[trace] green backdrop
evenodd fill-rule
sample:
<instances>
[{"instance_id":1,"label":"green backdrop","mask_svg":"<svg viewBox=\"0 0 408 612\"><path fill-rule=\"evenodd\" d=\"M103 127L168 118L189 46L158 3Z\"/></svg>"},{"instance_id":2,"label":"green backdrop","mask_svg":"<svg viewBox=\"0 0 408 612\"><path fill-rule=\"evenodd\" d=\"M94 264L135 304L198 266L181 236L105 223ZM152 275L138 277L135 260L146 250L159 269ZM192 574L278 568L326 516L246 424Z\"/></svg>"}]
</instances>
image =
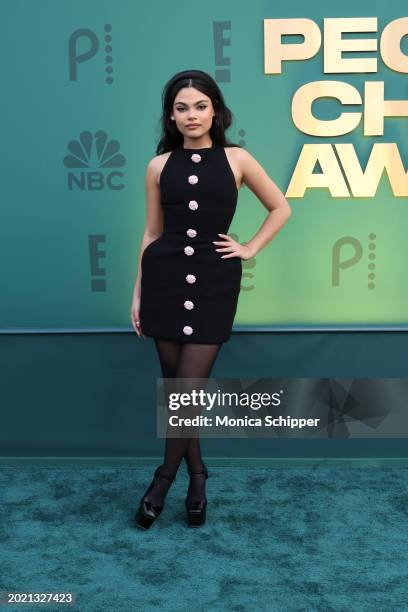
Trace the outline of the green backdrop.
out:
<instances>
[{"instance_id":1,"label":"green backdrop","mask_svg":"<svg viewBox=\"0 0 408 612\"><path fill-rule=\"evenodd\" d=\"M374 142L396 142L405 168L407 164L407 117L385 119L384 136L364 137L361 126L345 136L316 138L297 130L291 118L291 99L299 87L311 81L333 79L352 84L363 95L364 81L384 81L386 99L406 99L407 77L386 67L377 52L360 52L361 57L378 57L378 72L363 74L324 74L322 49L311 60L284 62L282 74L265 75L263 19L308 17L322 29L326 17L378 17L378 33L348 34L347 38L378 38L388 22L404 16L405 4L401 1L390 2L348 1L339 6L296 0L281 6L260 1L238 4L232 0L203 2L193 10L161 0L145 5L132 1L42 1L40 5L22 0L1 2L4 18L1 38L3 65L1 224L2 298L0 302L1 331L130 330L129 312L145 218L144 174L147 162L154 156L158 137L162 86L173 73L186 68L201 68L216 77L235 118L228 138L248 148L285 194L304 143L352 143L364 169ZM406 229L408 222L407 197L394 197L385 172L373 198L333 198L327 188L307 189L303 198L289 198L294 214L281 233L254 258L244 263L241 295L234 330L321 329L327 327L406 328L408 291L404 271L407 252ZM243 242L253 237L267 212L248 187L240 191L237 212L229 232ZM360 251L359 261L340 273L340 284L333 283L333 246L346 236L343 257L351 258L357 247ZM313 104L315 115L323 119L335 118L341 110L336 100L324 99ZM405 35L400 49L407 54L408 40ZM362 110L351 104L347 111ZM375 261L375 273L369 267Z\"/></svg>"}]
</instances>

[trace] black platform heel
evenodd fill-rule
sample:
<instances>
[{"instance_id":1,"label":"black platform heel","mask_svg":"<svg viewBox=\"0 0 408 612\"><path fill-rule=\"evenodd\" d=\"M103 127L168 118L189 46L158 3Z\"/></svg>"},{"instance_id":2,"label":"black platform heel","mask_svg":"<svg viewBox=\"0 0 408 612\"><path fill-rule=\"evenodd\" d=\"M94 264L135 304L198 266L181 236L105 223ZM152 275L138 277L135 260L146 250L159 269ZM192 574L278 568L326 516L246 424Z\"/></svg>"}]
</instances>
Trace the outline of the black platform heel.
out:
<instances>
[{"instance_id":1,"label":"black platform heel","mask_svg":"<svg viewBox=\"0 0 408 612\"><path fill-rule=\"evenodd\" d=\"M185 504L187 512L187 518L189 526L197 527L205 524L206 518L206 514L207 500L206 496L201 500L193 502L189 502L188 495L185 500ZM188 470L189 475L196 474L204 474L206 479L208 478L208 472L207 467L203 464L203 469L199 471L192 471Z\"/></svg>"},{"instance_id":2,"label":"black platform heel","mask_svg":"<svg viewBox=\"0 0 408 612\"><path fill-rule=\"evenodd\" d=\"M150 500L145 499L148 494L154 486L158 478L163 478L167 480L171 483L176 479L176 477L172 478L164 472L162 470L163 465L160 465L154 473L154 478L146 491L140 500L140 504L135 516L135 522L137 526L144 529L148 529L159 516L164 508L164 504L160 506L151 504Z\"/></svg>"}]
</instances>

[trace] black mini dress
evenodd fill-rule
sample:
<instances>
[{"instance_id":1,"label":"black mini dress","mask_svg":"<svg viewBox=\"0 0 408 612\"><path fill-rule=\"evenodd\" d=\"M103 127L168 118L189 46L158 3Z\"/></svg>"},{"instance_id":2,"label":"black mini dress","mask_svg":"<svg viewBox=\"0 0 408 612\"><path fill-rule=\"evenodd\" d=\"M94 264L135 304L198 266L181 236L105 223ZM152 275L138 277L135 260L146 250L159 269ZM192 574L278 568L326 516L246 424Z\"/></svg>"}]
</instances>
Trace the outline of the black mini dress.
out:
<instances>
[{"instance_id":1,"label":"black mini dress","mask_svg":"<svg viewBox=\"0 0 408 612\"><path fill-rule=\"evenodd\" d=\"M141 260L141 293L139 314L142 333L148 337L171 340L183 343L223 343L229 339L237 307L242 275L242 259L237 256L221 259L227 252L217 252L213 241L224 241L218 234L227 234L235 212L238 198L238 191L234 175L223 146L213 144L210 148L185 148L181 145L173 150L166 161L159 180L163 213L163 234L145 248Z\"/></svg>"}]
</instances>

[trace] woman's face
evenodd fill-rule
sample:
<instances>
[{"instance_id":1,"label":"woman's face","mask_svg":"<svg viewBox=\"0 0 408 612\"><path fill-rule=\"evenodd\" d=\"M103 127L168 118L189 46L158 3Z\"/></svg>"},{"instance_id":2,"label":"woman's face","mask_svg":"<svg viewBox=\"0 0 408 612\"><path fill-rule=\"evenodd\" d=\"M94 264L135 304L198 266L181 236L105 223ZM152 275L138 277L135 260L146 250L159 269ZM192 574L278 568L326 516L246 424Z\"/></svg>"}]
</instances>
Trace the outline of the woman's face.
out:
<instances>
[{"instance_id":1,"label":"woman's face","mask_svg":"<svg viewBox=\"0 0 408 612\"><path fill-rule=\"evenodd\" d=\"M171 118L174 119L179 130L185 137L194 139L204 135L211 129L214 114L214 110L211 99L200 91L192 87L187 87L179 90L174 100ZM195 128L189 127L191 125L198 125Z\"/></svg>"}]
</instances>

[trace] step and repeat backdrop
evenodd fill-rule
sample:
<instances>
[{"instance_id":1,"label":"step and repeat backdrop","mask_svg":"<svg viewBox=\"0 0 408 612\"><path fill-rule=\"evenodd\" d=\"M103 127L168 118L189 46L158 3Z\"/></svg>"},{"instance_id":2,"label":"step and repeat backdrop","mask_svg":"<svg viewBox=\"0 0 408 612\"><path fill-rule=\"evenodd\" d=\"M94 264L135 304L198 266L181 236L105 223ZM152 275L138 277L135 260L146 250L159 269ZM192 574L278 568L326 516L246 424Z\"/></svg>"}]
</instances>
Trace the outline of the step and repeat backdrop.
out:
<instances>
[{"instance_id":1,"label":"step and repeat backdrop","mask_svg":"<svg viewBox=\"0 0 408 612\"><path fill-rule=\"evenodd\" d=\"M235 120L227 135L230 141L243 146L255 157L286 196L294 212L287 225L257 256L243 263L241 292L234 330L318 329L331 328L408 329L408 287L405 270L408 257L408 128L408 17L405 3L361 0L332 6L322 1L306 5L299 0L280 6L255 0L249 4L209 1L190 11L163 0L144 5L133 1L8 1L0 5L4 15L2 35L2 82L1 281L0 324L1 332L39 330L48 331L131 330L130 308L146 214L144 177L147 164L154 155L160 133L161 95L165 82L179 70L198 69L211 73L219 85ZM268 212L247 186L240 190L237 211L229 234L241 242L251 240Z\"/></svg>"}]
</instances>

